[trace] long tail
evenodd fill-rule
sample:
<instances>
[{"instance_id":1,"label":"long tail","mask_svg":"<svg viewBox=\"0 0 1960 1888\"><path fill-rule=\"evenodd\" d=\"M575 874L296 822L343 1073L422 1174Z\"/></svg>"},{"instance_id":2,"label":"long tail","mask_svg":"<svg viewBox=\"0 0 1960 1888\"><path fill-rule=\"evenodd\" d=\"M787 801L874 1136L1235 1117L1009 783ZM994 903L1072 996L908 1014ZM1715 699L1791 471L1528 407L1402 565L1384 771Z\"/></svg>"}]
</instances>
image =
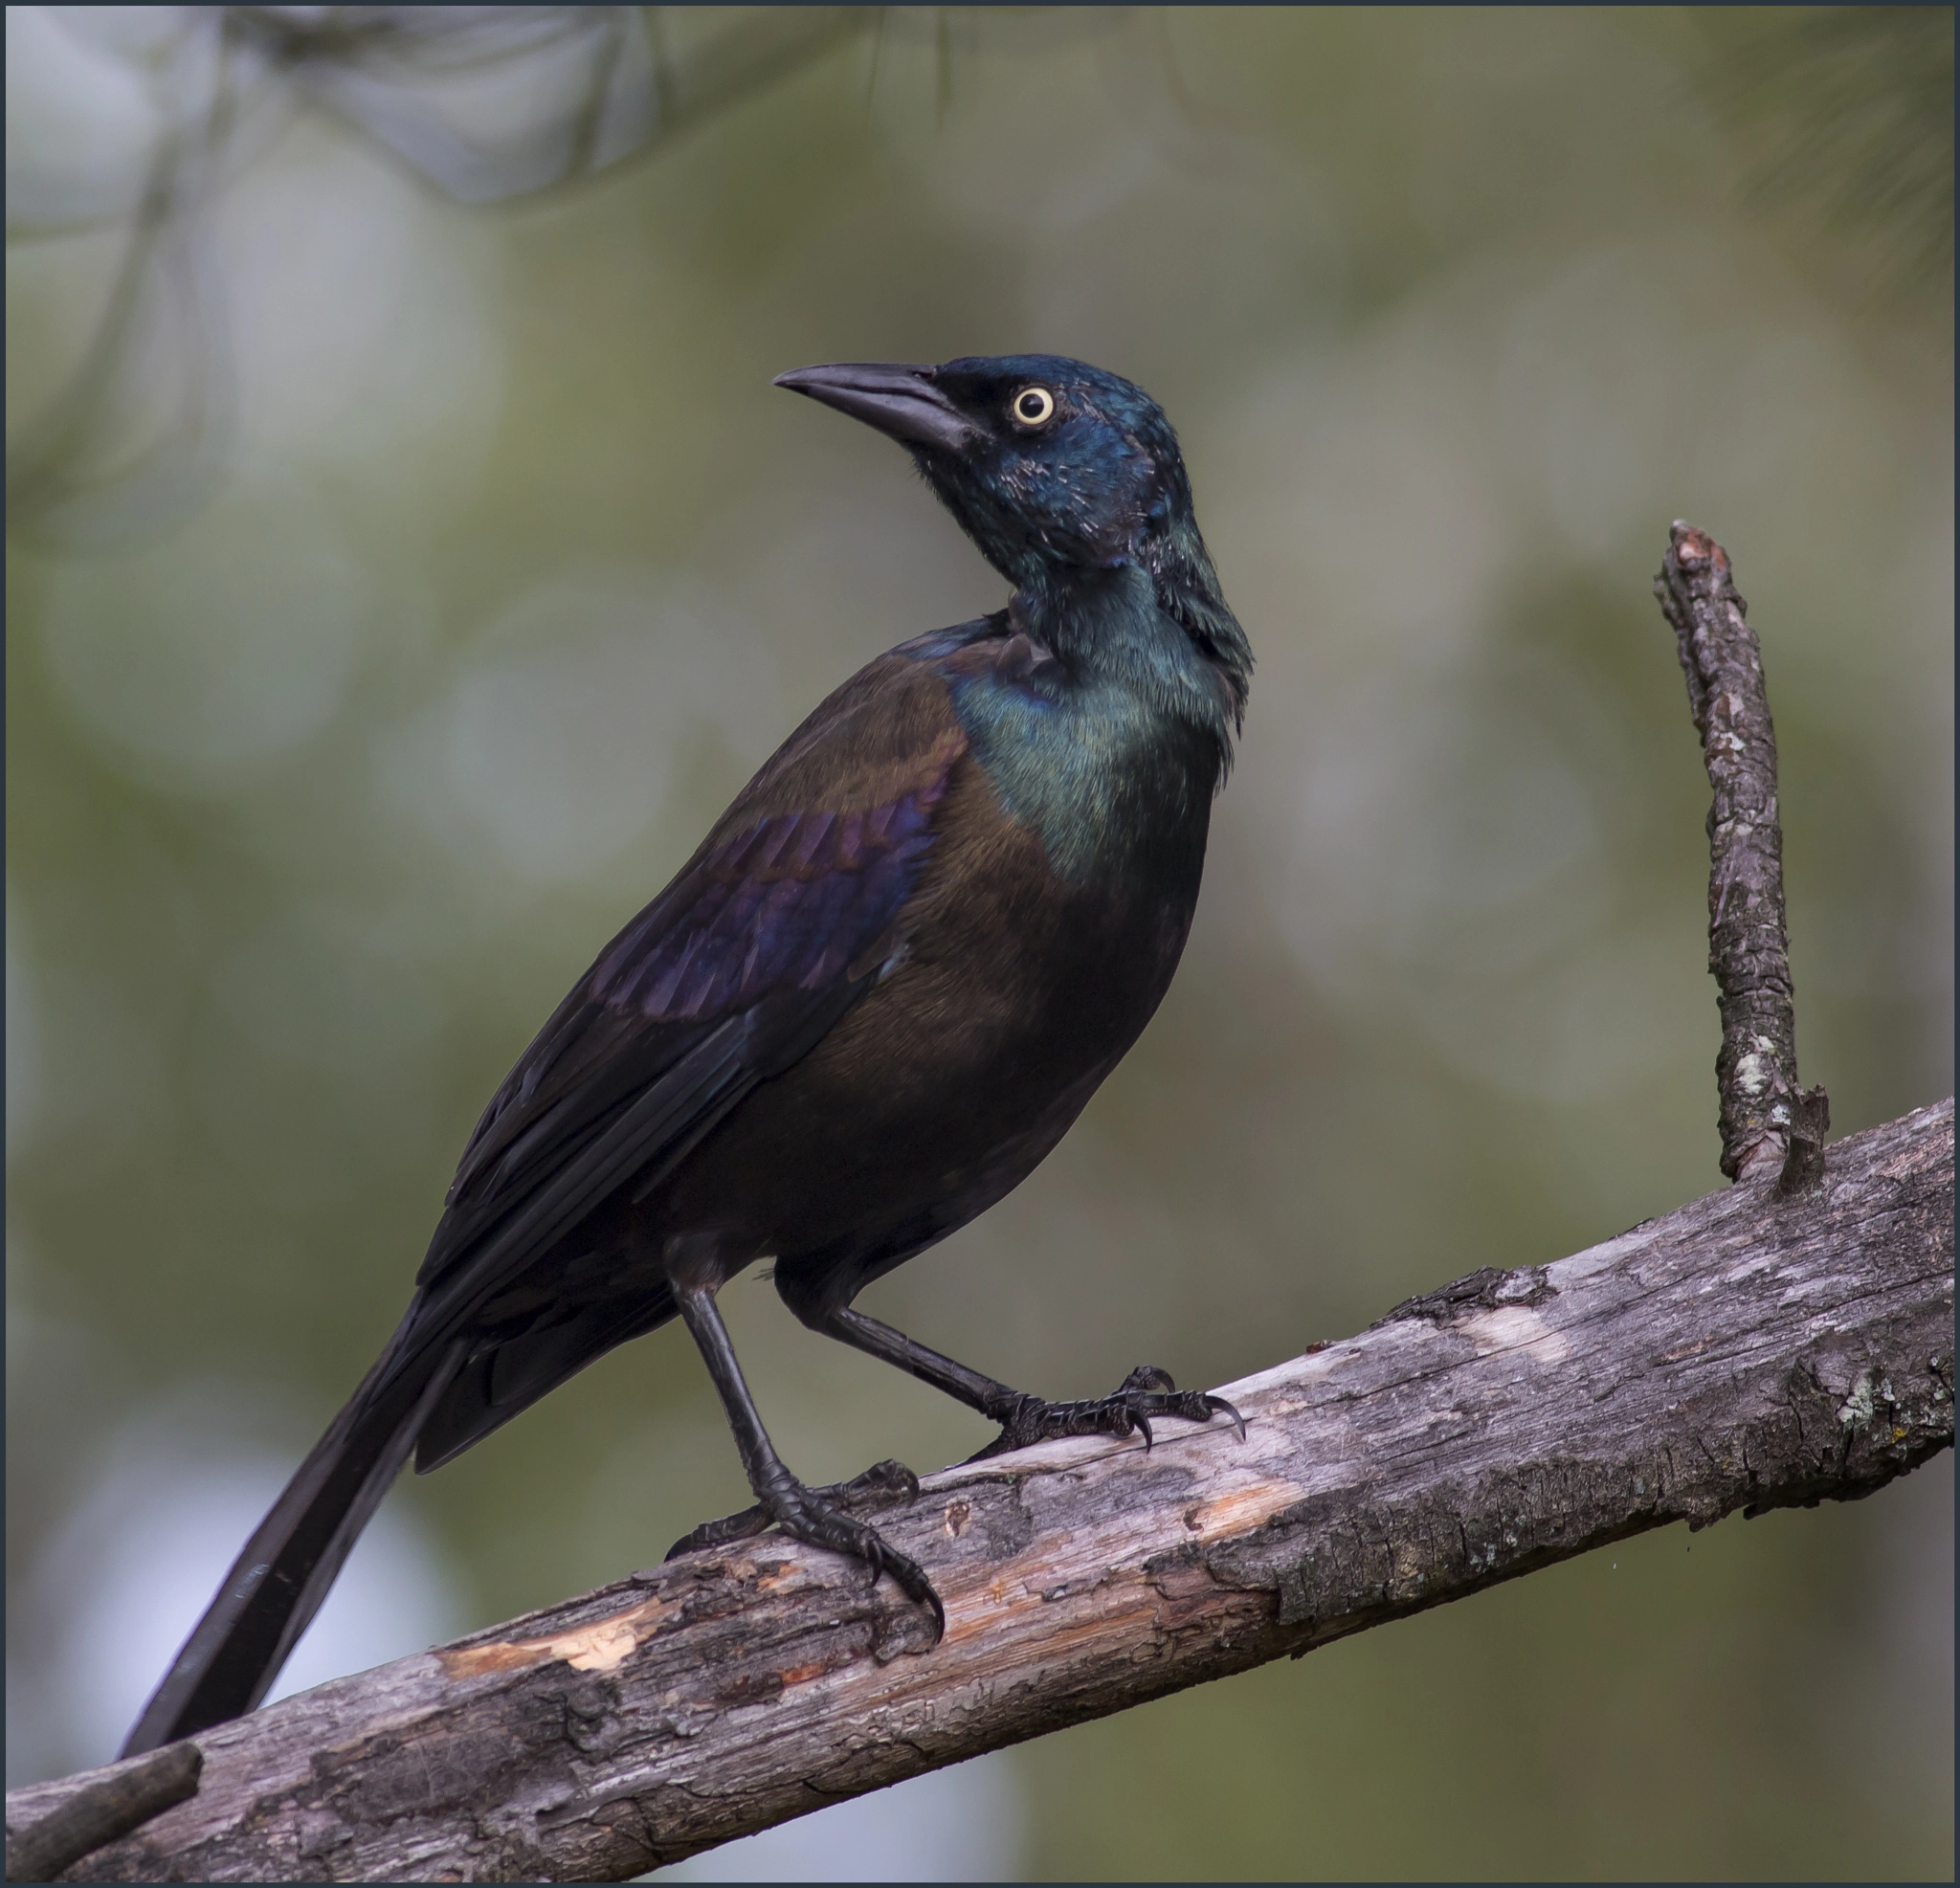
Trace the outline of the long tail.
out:
<instances>
[{"instance_id":1,"label":"long tail","mask_svg":"<svg viewBox=\"0 0 1960 1888\"><path fill-rule=\"evenodd\" d=\"M128 1736L121 1756L137 1755L250 1711L259 1703L323 1602L350 1549L407 1459L430 1410L451 1382L461 1360L460 1346L420 1348L419 1355L404 1358L413 1309L379 1361L306 1458L253 1535Z\"/></svg>"}]
</instances>

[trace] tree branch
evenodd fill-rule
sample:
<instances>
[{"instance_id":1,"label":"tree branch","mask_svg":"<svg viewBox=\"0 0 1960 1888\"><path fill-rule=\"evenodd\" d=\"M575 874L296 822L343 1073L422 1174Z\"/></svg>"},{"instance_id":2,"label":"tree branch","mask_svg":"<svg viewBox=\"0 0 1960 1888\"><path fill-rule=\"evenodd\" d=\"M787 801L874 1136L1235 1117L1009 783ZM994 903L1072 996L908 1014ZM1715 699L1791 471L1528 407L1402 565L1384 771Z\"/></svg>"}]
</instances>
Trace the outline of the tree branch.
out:
<instances>
[{"instance_id":1,"label":"tree branch","mask_svg":"<svg viewBox=\"0 0 1960 1888\"><path fill-rule=\"evenodd\" d=\"M919 1499L880 1517L881 1530L924 1565L948 1606L947 1641L922 1652L918 1610L836 1557L769 1537L682 1559L449 1646L323 1686L202 1734L203 1788L65 1879L620 1879L836 1800L1398 1618L1651 1527L1866 1494L1952 1444L1952 1107L1949 1101L1833 1144L1820 1184L1784 1200L1773 1178L1745 1182L1551 1265L1481 1274L1402 1306L1370 1329L1225 1389L1250 1420L1249 1438L1169 1423L1147 1454L1135 1439L1061 1441L927 1477ZM9 1829L30 1826L119 1766L11 1793Z\"/></svg>"},{"instance_id":2,"label":"tree branch","mask_svg":"<svg viewBox=\"0 0 1960 1888\"><path fill-rule=\"evenodd\" d=\"M1724 1034L1717 1063L1723 1171L1732 1179L1776 1171L1785 1193L1814 1183L1820 1172L1830 1107L1823 1088L1799 1091L1795 1052L1793 992L1788 956L1775 744L1757 636L1748 625L1725 549L1704 532L1677 520L1655 590L1674 629L1714 797L1707 822L1710 850L1710 971L1717 978Z\"/></svg>"}]
</instances>

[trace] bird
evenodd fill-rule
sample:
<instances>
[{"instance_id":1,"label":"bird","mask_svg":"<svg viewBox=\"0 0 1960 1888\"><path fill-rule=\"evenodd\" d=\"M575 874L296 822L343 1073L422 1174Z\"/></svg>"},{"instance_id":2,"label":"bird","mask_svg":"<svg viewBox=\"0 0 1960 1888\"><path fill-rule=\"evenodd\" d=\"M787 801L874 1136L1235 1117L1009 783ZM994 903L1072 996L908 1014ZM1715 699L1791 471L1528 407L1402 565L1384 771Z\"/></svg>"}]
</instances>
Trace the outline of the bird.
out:
<instances>
[{"instance_id":1,"label":"bird","mask_svg":"<svg viewBox=\"0 0 1960 1888\"><path fill-rule=\"evenodd\" d=\"M992 613L900 643L835 688L759 769L668 885L602 950L519 1058L469 1136L400 1325L247 1544L127 1737L128 1757L256 1709L409 1455L422 1473L451 1460L603 1354L679 1317L693 1338L724 1405L755 1503L678 1542L675 1554L774 1529L888 1575L943 1636L945 1607L924 1571L858 1513L918 1492L912 1472L894 1460L833 1488L798 1481L764 1429L715 1299L721 1286L766 1258L781 1299L805 1326L910 1372L1001 1426L982 1457L1061 1434L1151 1435L1152 1418L1244 1424L1230 1404L1143 1365L1107 1397L1056 1403L1010 1388L854 1308L859 1291L1004 1198L1055 1146L1159 1007L1183 951L1198 896L1212 808L1242 726L1253 656L1204 544L1176 434L1155 401L1127 380L1077 360L1035 354L803 367L774 381L893 438L1012 593Z\"/></svg>"}]
</instances>

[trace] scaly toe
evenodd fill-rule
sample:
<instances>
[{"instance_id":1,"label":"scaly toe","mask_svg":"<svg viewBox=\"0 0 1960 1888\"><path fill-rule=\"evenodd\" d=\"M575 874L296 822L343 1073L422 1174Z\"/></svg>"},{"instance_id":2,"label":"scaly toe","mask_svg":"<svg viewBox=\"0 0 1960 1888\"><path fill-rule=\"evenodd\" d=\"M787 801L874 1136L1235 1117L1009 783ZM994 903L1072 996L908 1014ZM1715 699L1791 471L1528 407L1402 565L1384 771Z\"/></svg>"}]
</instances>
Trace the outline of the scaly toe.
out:
<instances>
[{"instance_id":1,"label":"scaly toe","mask_svg":"<svg viewBox=\"0 0 1960 1888\"><path fill-rule=\"evenodd\" d=\"M722 1546L759 1535L771 1525L772 1518L763 1507L755 1506L736 1514L702 1524L674 1544L663 1558L670 1561L691 1552Z\"/></svg>"},{"instance_id":2,"label":"scaly toe","mask_svg":"<svg viewBox=\"0 0 1960 1888\"><path fill-rule=\"evenodd\" d=\"M804 1491L821 1506L836 1505L852 1511L873 1512L915 1498L919 1492L918 1477L908 1467L893 1458L877 1463L846 1482ZM760 1503L730 1516L700 1525L671 1546L665 1558L669 1561L690 1552L726 1545L736 1541L753 1538L776 1523L776 1517Z\"/></svg>"},{"instance_id":3,"label":"scaly toe","mask_svg":"<svg viewBox=\"0 0 1960 1888\"><path fill-rule=\"evenodd\" d=\"M1156 1366L1138 1366L1112 1395L1098 1399L1055 1403L1021 1394L1003 1418L1000 1436L967 1459L971 1464L1045 1440L1067 1436L1102 1435L1120 1439L1139 1433L1147 1453L1155 1443L1151 1418L1171 1416L1202 1425L1219 1413L1229 1416L1242 1441L1245 1433L1243 1419L1228 1402L1201 1391L1178 1391L1170 1375Z\"/></svg>"},{"instance_id":4,"label":"scaly toe","mask_svg":"<svg viewBox=\"0 0 1960 1888\"><path fill-rule=\"evenodd\" d=\"M906 1465L895 1459L887 1459L873 1465L847 1482L813 1491L819 1499L828 1499L854 1509L874 1510L916 1498L921 1490L918 1477Z\"/></svg>"},{"instance_id":5,"label":"scaly toe","mask_svg":"<svg viewBox=\"0 0 1960 1888\"><path fill-rule=\"evenodd\" d=\"M945 1633L946 1617L943 1604L921 1566L890 1545L877 1532L815 1492L799 1487L777 1502L776 1523L788 1537L860 1561L869 1568L873 1587L881 1573L889 1573L902 1591L932 1614L935 1645ZM889 1490L896 1479L890 1472L895 1469L916 1488L916 1478L896 1463L881 1463L868 1473Z\"/></svg>"}]
</instances>

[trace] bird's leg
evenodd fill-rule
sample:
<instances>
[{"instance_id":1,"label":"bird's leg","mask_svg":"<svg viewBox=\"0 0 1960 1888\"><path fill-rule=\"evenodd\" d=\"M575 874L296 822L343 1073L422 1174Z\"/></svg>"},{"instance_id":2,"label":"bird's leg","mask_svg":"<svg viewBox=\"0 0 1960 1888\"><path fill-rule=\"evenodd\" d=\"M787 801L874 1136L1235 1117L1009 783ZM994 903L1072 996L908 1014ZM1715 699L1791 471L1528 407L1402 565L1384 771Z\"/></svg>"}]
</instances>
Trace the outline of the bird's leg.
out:
<instances>
[{"instance_id":1,"label":"bird's leg","mask_svg":"<svg viewBox=\"0 0 1960 1888\"><path fill-rule=\"evenodd\" d=\"M806 1320L813 1328L899 1366L1002 1425L1002 1434L968 1460L977 1461L1056 1436L1103 1434L1121 1437L1140 1433L1147 1449L1152 1441L1151 1418L1168 1415L1204 1424L1219 1413L1229 1417L1242 1441L1245 1425L1237 1410L1224 1399L1200 1391L1178 1391L1169 1372L1145 1365L1133 1369L1115 1392L1102 1398L1053 1403L1013 1389L934 1351L892 1327L850 1307L815 1312Z\"/></svg>"},{"instance_id":2,"label":"bird's leg","mask_svg":"<svg viewBox=\"0 0 1960 1888\"><path fill-rule=\"evenodd\" d=\"M917 1483L899 1464L884 1464L838 1489L812 1490L797 1480L783 1463L767 1433L740 1368L709 1284L675 1282L678 1307L696 1342L722 1398L751 1487L764 1520L751 1527L748 1514L708 1524L677 1544L668 1556L746 1537L771 1523L792 1538L858 1559L871 1567L874 1584L880 1573L888 1573L904 1592L932 1614L937 1640L945 1632L945 1609L923 1569L847 1511L839 1497L877 1477L884 1488L894 1484L893 1469L916 1491Z\"/></svg>"}]
</instances>

